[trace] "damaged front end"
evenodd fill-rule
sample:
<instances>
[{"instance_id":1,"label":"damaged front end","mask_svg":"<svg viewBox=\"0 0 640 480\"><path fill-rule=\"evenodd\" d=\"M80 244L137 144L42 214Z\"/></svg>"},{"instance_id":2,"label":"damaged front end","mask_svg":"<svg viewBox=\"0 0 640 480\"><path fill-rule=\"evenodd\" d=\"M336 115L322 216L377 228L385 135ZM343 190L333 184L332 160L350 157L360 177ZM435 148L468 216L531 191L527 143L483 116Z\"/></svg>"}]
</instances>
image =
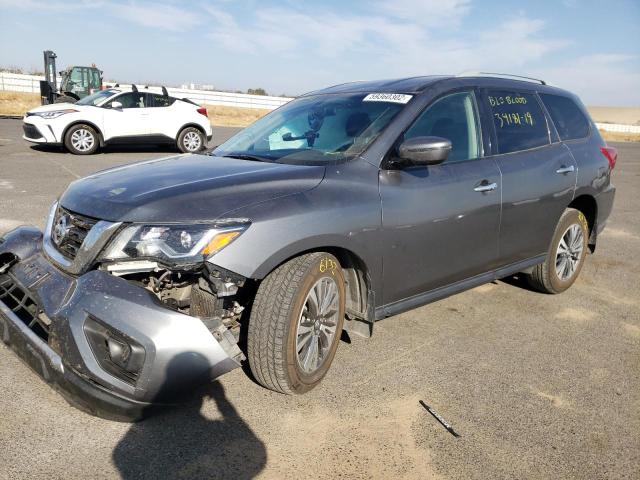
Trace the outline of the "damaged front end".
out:
<instances>
[{"instance_id":1,"label":"damaged front end","mask_svg":"<svg viewBox=\"0 0 640 480\"><path fill-rule=\"evenodd\" d=\"M118 420L141 419L152 405L174 403L198 385L236 368L244 358L238 344L243 291L247 288L243 277L215 266L207 260L248 228L248 221L237 220L195 225L137 225L97 220L68 211L56 204L51 209L44 234L33 227L21 227L0 238L0 335L42 378L55 387L74 405L95 415Z\"/></svg>"}]
</instances>

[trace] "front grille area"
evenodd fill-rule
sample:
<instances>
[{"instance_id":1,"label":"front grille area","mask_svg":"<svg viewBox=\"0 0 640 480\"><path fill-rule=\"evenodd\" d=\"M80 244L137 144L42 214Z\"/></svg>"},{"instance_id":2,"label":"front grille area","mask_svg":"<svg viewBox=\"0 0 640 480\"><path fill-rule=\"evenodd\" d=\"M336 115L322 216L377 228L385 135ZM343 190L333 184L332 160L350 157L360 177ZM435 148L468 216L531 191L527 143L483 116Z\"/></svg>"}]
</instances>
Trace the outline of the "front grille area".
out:
<instances>
[{"instance_id":1,"label":"front grille area","mask_svg":"<svg viewBox=\"0 0 640 480\"><path fill-rule=\"evenodd\" d=\"M96 224L98 220L71 212L59 206L55 215L50 234L54 244L59 251L66 257L72 260L76 257L78 251L92 227Z\"/></svg>"},{"instance_id":2,"label":"front grille area","mask_svg":"<svg viewBox=\"0 0 640 480\"><path fill-rule=\"evenodd\" d=\"M31 124L25 123L24 122L23 127L24 135L28 138L35 139L39 139L43 137L43 136L37 127Z\"/></svg>"},{"instance_id":3,"label":"front grille area","mask_svg":"<svg viewBox=\"0 0 640 480\"><path fill-rule=\"evenodd\" d=\"M23 322L37 335L46 342L49 336L49 322L47 317L40 309L29 293L21 288L9 274L2 274L0 277L0 301L5 305Z\"/></svg>"}]
</instances>

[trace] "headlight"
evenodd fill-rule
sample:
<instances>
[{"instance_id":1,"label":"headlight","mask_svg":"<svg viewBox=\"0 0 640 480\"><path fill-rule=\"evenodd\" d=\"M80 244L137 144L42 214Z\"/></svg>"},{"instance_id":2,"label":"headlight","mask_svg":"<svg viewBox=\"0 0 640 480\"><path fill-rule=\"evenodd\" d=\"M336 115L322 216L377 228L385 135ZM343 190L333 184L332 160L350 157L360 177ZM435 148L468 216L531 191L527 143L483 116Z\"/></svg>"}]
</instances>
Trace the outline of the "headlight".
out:
<instances>
[{"instance_id":1,"label":"headlight","mask_svg":"<svg viewBox=\"0 0 640 480\"><path fill-rule=\"evenodd\" d=\"M78 112L78 110L72 109L64 109L66 110L61 110L42 112L34 112L30 114L33 115L41 117L47 119L53 119L65 114Z\"/></svg>"},{"instance_id":2,"label":"headlight","mask_svg":"<svg viewBox=\"0 0 640 480\"><path fill-rule=\"evenodd\" d=\"M124 229L107 248L100 260L155 259L171 263L194 263L201 262L220 251L232 242L246 230L250 224L243 220L214 225L208 224L176 225L133 225Z\"/></svg>"}]
</instances>

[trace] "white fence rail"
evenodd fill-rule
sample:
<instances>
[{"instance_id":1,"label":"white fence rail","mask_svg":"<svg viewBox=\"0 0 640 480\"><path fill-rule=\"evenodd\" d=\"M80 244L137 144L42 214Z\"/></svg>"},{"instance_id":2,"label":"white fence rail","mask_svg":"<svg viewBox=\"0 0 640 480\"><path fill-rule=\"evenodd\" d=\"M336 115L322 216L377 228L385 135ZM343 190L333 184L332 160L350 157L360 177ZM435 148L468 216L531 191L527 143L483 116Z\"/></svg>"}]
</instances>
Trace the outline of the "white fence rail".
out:
<instances>
[{"instance_id":1,"label":"white fence rail","mask_svg":"<svg viewBox=\"0 0 640 480\"><path fill-rule=\"evenodd\" d=\"M170 95L180 98L186 98L199 104L220 105L244 108L252 108L272 110L290 101L292 98L242 94L213 91L176 88L167 88ZM39 82L45 78L40 76L16 74L5 72L0 72L0 90L33 93L39 93L40 89ZM107 85L111 86L114 84L109 82ZM122 84L123 88L129 86ZM60 78L58 78L58 85L60 82Z\"/></svg>"},{"instance_id":2,"label":"white fence rail","mask_svg":"<svg viewBox=\"0 0 640 480\"><path fill-rule=\"evenodd\" d=\"M595 123L598 129L610 132L629 133L635 133L640 134L640 126L638 125L615 124L603 123Z\"/></svg>"}]
</instances>

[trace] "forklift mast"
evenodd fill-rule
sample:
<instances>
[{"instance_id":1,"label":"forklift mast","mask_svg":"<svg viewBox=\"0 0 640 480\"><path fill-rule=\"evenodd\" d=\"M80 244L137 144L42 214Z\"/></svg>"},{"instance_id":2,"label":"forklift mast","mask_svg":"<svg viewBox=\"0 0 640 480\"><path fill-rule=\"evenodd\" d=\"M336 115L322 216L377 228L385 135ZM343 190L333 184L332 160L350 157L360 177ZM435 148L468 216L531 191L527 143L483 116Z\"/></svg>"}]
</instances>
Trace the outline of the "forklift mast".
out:
<instances>
[{"instance_id":1,"label":"forklift mast","mask_svg":"<svg viewBox=\"0 0 640 480\"><path fill-rule=\"evenodd\" d=\"M57 78L56 61L57 55L51 50L43 51L44 57L44 64L45 80L40 82L41 99L42 105L54 103L57 96Z\"/></svg>"}]
</instances>

